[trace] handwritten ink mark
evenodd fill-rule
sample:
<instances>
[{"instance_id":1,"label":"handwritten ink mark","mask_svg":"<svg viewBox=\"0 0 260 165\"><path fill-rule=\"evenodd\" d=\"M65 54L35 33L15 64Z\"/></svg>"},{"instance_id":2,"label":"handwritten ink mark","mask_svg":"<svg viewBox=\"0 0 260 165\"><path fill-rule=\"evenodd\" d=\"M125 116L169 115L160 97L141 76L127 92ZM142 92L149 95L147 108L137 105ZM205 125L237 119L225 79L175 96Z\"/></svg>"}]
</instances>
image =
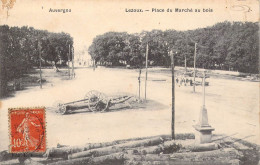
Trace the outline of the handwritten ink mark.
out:
<instances>
[{"instance_id":1,"label":"handwritten ink mark","mask_svg":"<svg viewBox=\"0 0 260 165\"><path fill-rule=\"evenodd\" d=\"M246 5L234 5L233 7L232 5L230 9L234 11L239 11L244 13L244 21L247 21L247 13L251 12L252 11L250 7Z\"/></svg>"},{"instance_id":2,"label":"handwritten ink mark","mask_svg":"<svg viewBox=\"0 0 260 165\"><path fill-rule=\"evenodd\" d=\"M233 5L235 6L231 6L230 9L234 11L237 11L248 12L252 11L250 7L246 5Z\"/></svg>"}]
</instances>

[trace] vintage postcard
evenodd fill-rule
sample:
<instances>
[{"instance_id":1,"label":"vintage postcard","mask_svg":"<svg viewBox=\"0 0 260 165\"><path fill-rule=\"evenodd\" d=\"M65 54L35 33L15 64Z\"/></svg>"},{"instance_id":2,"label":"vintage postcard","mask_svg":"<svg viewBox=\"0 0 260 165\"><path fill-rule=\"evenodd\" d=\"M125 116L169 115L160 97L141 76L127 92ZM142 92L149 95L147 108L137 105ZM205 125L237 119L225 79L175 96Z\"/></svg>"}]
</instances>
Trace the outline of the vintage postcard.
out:
<instances>
[{"instance_id":1,"label":"vintage postcard","mask_svg":"<svg viewBox=\"0 0 260 165\"><path fill-rule=\"evenodd\" d=\"M0 0L0 155L0 164L126 164L130 165L157 164L240 164L244 165L259 164L260 143L259 78L259 0L253 0L142 0L33 0Z\"/></svg>"}]
</instances>

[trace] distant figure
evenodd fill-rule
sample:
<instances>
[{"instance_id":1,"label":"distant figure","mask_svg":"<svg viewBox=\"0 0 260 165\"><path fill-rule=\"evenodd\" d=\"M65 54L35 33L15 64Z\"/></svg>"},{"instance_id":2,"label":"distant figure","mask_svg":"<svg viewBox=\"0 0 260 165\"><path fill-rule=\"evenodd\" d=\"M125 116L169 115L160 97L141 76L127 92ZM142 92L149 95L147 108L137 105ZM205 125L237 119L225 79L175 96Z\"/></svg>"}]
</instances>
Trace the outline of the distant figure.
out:
<instances>
[{"instance_id":1,"label":"distant figure","mask_svg":"<svg viewBox=\"0 0 260 165\"><path fill-rule=\"evenodd\" d=\"M56 65L54 63L53 68L53 69L55 72L59 72L59 71Z\"/></svg>"},{"instance_id":2,"label":"distant figure","mask_svg":"<svg viewBox=\"0 0 260 165\"><path fill-rule=\"evenodd\" d=\"M192 78L190 81L190 86L194 85L193 84Z\"/></svg>"},{"instance_id":3,"label":"distant figure","mask_svg":"<svg viewBox=\"0 0 260 165\"><path fill-rule=\"evenodd\" d=\"M176 82L178 85L179 80L177 77Z\"/></svg>"},{"instance_id":4,"label":"distant figure","mask_svg":"<svg viewBox=\"0 0 260 165\"><path fill-rule=\"evenodd\" d=\"M13 85L13 90L15 91L23 89L22 88L20 79L15 79Z\"/></svg>"}]
</instances>

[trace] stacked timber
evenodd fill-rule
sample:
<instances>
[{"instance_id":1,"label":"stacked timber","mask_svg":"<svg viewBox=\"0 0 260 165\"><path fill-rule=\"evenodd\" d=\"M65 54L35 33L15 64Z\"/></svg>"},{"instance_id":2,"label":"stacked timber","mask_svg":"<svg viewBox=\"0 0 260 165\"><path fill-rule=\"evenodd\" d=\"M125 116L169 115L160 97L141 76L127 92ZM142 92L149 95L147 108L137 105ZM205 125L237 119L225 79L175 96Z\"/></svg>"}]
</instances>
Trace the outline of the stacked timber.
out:
<instances>
[{"instance_id":1,"label":"stacked timber","mask_svg":"<svg viewBox=\"0 0 260 165\"><path fill-rule=\"evenodd\" d=\"M142 138L128 139L102 143L91 143L81 146L73 146L59 145L55 148L49 149L44 156L36 155L36 157L31 157L25 160L24 163L39 164L61 165L86 164L94 165L113 164L139 165L168 164L194 164L192 165L201 164L217 164L222 165L226 164L235 165L257 162L260 160L252 159L257 153L256 148L254 148L231 138L225 138L223 141L223 137L213 138L214 143L200 144L196 144L193 136L189 134L177 135L175 140L171 140L170 136L166 135ZM0 154L7 159L11 159L7 152ZM15 163L13 158L12 160L5 162L9 165L11 161ZM1 164L5 164L3 161Z\"/></svg>"}]
</instances>

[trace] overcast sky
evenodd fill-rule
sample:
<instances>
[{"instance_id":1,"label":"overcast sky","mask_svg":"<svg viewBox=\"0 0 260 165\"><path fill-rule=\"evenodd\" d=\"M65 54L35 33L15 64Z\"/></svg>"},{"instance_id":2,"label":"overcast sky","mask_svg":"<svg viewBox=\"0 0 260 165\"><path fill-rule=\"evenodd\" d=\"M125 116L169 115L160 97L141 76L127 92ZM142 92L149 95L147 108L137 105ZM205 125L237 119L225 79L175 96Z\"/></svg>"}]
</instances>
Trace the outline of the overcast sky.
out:
<instances>
[{"instance_id":1,"label":"overcast sky","mask_svg":"<svg viewBox=\"0 0 260 165\"><path fill-rule=\"evenodd\" d=\"M41 29L56 32L60 32L62 31L68 33L74 38L75 48L76 51L89 46L95 36L110 31L114 31L134 33L144 30L160 29L163 30L169 29L182 30L186 30L209 26L213 25L218 22L229 21L248 21L257 22L259 19L259 2L256 0L247 1L249 0L210 0L204 1L188 0L176 1L178 0L158 1L146 0L142 2L131 0L126 1L112 0L99 0L94 1L82 0L57 0L53 1L49 0L17 0L12 9L9 10L9 16L6 20L6 9L0 11L0 24L7 24L11 26L31 26L37 29ZM175 8L192 8L194 12L180 13L174 12ZM71 9L71 12L67 13L53 13L48 11L51 9ZM162 9L166 10L169 8L174 11L170 13L166 12L160 13L151 12L152 8ZM125 12L126 9L137 9L150 10L149 12L135 13ZM212 8L213 12L202 12L202 8L206 9ZM201 13L195 13L194 9L200 9Z\"/></svg>"}]
</instances>

